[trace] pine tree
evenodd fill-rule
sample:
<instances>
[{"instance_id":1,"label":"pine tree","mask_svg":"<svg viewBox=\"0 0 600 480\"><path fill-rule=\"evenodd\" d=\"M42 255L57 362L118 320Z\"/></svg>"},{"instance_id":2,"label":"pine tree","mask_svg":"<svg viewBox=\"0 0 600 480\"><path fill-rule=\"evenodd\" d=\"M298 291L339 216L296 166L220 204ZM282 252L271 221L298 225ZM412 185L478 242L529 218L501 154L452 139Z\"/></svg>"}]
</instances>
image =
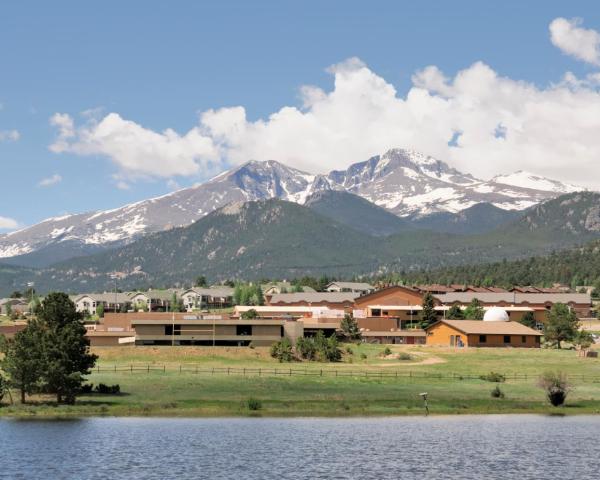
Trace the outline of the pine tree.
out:
<instances>
[{"instance_id":1,"label":"pine tree","mask_svg":"<svg viewBox=\"0 0 600 480\"><path fill-rule=\"evenodd\" d=\"M470 303L464 311L464 318L471 320L482 320L484 315L484 311L479 300L474 297Z\"/></svg>"},{"instance_id":2,"label":"pine tree","mask_svg":"<svg viewBox=\"0 0 600 480\"><path fill-rule=\"evenodd\" d=\"M350 340L360 340L361 334L357 323L353 316L349 314L345 314L341 322L340 327L346 338Z\"/></svg>"},{"instance_id":3,"label":"pine tree","mask_svg":"<svg viewBox=\"0 0 600 480\"><path fill-rule=\"evenodd\" d=\"M38 319L44 325L45 331L43 346L44 371L42 376L48 390L56 394L58 402L74 403L77 394L84 380L84 375L89 374L95 363L97 356L89 353L89 341L85 336L86 330L81 319L81 314L76 311L74 304L65 293L50 293L45 299L38 311Z\"/></svg>"},{"instance_id":4,"label":"pine tree","mask_svg":"<svg viewBox=\"0 0 600 480\"><path fill-rule=\"evenodd\" d=\"M547 342L555 343L557 348L561 349L561 342L574 340L579 328L579 321L575 313L567 305L560 303L555 303L548 314L548 318L544 327L544 336Z\"/></svg>"},{"instance_id":5,"label":"pine tree","mask_svg":"<svg viewBox=\"0 0 600 480\"><path fill-rule=\"evenodd\" d=\"M11 386L20 390L21 398L21 403L26 403L26 395L32 394L36 389L40 382L45 366L45 362L43 349L44 345L44 328L41 322L37 320L30 320L27 325L26 328L16 333L12 339L6 340L2 346L4 357L1 364L3 371L8 375L8 379Z\"/></svg>"},{"instance_id":6,"label":"pine tree","mask_svg":"<svg viewBox=\"0 0 600 480\"><path fill-rule=\"evenodd\" d=\"M437 317L435 309L435 301L433 296L430 292L426 292L423 298L422 305L421 320L422 328L426 328L437 321Z\"/></svg>"},{"instance_id":7,"label":"pine tree","mask_svg":"<svg viewBox=\"0 0 600 480\"><path fill-rule=\"evenodd\" d=\"M527 311L520 320L519 323L531 328L536 328L536 320L535 320L533 312L529 311Z\"/></svg>"},{"instance_id":8,"label":"pine tree","mask_svg":"<svg viewBox=\"0 0 600 480\"><path fill-rule=\"evenodd\" d=\"M452 305L448 311L447 310L446 318L449 319L460 319L460 320L464 319L464 314L462 309L457 305Z\"/></svg>"}]
</instances>

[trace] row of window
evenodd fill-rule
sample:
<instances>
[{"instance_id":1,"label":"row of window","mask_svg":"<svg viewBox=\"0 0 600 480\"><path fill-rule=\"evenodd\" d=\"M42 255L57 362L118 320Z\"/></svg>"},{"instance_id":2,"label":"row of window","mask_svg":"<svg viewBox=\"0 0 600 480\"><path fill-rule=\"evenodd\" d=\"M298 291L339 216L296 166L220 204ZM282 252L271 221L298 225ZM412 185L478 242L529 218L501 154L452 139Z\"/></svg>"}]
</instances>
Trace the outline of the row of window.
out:
<instances>
[{"instance_id":1,"label":"row of window","mask_svg":"<svg viewBox=\"0 0 600 480\"><path fill-rule=\"evenodd\" d=\"M511 336L509 335L504 335L503 338L503 343L506 344L510 344L511 342ZM487 343L487 335L479 335L479 343ZM527 342L527 338L524 334L521 337L521 343L525 344ZM536 342L538 342L540 337L536 337Z\"/></svg>"},{"instance_id":2,"label":"row of window","mask_svg":"<svg viewBox=\"0 0 600 480\"><path fill-rule=\"evenodd\" d=\"M165 325L164 329L165 335L169 336L173 335L178 336L182 334L182 327L179 323L174 325ZM252 325L245 325L236 325L236 336L252 336Z\"/></svg>"}]
</instances>

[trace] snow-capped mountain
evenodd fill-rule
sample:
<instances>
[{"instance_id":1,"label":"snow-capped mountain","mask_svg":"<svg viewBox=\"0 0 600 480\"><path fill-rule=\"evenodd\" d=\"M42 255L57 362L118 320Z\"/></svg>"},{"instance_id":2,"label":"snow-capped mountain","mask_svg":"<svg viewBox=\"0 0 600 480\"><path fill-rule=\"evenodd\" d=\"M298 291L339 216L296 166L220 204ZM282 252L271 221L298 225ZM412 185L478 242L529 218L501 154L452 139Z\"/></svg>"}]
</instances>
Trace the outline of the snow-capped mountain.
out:
<instances>
[{"instance_id":1,"label":"snow-capped mountain","mask_svg":"<svg viewBox=\"0 0 600 480\"><path fill-rule=\"evenodd\" d=\"M271 198L277 198L302 204L310 194L328 189L344 190L360 196L400 216L415 216L438 212L458 212L478 203L487 202L504 209L520 210L563 193L583 189L522 172L495 177L487 182L457 171L440 160L410 150L394 149L384 154L350 166L346 171L333 171L326 175L314 175L291 168L275 161L251 161L201 184L158 197L106 211L91 212L52 218L18 231L0 235L0 257L11 257L35 252L58 245L77 245L80 252L95 248L126 243L146 234L190 224L225 204Z\"/></svg>"},{"instance_id":2,"label":"snow-capped mountain","mask_svg":"<svg viewBox=\"0 0 600 480\"><path fill-rule=\"evenodd\" d=\"M460 172L441 161L414 151L401 149L392 149L384 154L353 165L344 171L334 171L329 174L328 178L333 188L346 190L362 197L400 216L425 215L440 212L459 212L478 203L490 203L500 208L511 210L521 210L558 195L584 189L522 172L511 175L498 176L489 181L484 181Z\"/></svg>"}]
</instances>

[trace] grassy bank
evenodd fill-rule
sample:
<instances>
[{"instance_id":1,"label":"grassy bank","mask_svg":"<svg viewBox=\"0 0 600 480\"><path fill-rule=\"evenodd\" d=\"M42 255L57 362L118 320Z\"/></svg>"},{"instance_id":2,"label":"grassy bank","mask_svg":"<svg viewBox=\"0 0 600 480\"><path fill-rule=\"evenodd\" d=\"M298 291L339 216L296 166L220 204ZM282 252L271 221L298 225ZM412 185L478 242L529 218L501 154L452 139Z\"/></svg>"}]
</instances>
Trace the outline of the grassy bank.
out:
<instances>
[{"instance_id":1,"label":"grassy bank","mask_svg":"<svg viewBox=\"0 0 600 480\"><path fill-rule=\"evenodd\" d=\"M3 405L0 415L18 416L119 415L208 416L326 416L423 414L423 403L418 393L428 392L431 414L480 413L600 413L600 359L579 358L574 351L499 349L474 349L456 350L426 347L392 347L392 355L383 356L383 346L351 346L352 353L345 353L343 361L335 364L309 363L280 364L269 357L268 349L181 347L143 347L98 349L100 372L96 371L89 376L90 383L120 384L122 395L82 395L74 406L57 406L48 399L34 397L32 405ZM572 376L573 389L564 407L554 408L546 403L543 391L537 387L537 376L547 370L560 370ZM491 371L507 374L507 382L497 384L482 380L477 377ZM492 398L490 392L498 384L504 393L505 398ZM307 373L295 375L282 374L289 368ZM254 411L247 405L250 399L257 400ZM223 373L228 367L239 373ZM239 372L242 368L248 369L245 376ZM124 371L110 371L116 366Z\"/></svg>"}]
</instances>

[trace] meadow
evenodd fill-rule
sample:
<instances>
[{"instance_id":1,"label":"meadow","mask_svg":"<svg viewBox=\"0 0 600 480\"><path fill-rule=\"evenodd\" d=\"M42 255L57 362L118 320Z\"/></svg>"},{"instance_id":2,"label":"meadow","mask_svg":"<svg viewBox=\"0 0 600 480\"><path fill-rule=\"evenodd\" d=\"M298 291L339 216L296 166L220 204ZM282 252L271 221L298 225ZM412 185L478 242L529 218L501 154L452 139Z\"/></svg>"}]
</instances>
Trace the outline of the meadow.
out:
<instances>
[{"instance_id":1,"label":"meadow","mask_svg":"<svg viewBox=\"0 0 600 480\"><path fill-rule=\"evenodd\" d=\"M80 396L75 405L55 405L50 398L34 397L29 405L9 404L5 397L0 416L77 416L96 415L131 416L325 416L424 415L424 405L420 394L427 391L430 414L518 413L579 414L600 413L600 359L578 357L576 351L541 349L458 349L411 346L390 346L391 353L386 354L384 345L344 345L343 361L335 363L303 362L280 363L270 357L268 348L204 347L149 347L95 348L99 358L97 367L87 380L93 384L120 385L121 393L117 395L93 393ZM544 392L537 385L539 375L547 371L561 371L569 376L572 389L563 407L552 407L546 401ZM506 381L497 384L478 377L497 371L506 376ZM493 398L490 393L498 385L505 398Z\"/></svg>"}]
</instances>

